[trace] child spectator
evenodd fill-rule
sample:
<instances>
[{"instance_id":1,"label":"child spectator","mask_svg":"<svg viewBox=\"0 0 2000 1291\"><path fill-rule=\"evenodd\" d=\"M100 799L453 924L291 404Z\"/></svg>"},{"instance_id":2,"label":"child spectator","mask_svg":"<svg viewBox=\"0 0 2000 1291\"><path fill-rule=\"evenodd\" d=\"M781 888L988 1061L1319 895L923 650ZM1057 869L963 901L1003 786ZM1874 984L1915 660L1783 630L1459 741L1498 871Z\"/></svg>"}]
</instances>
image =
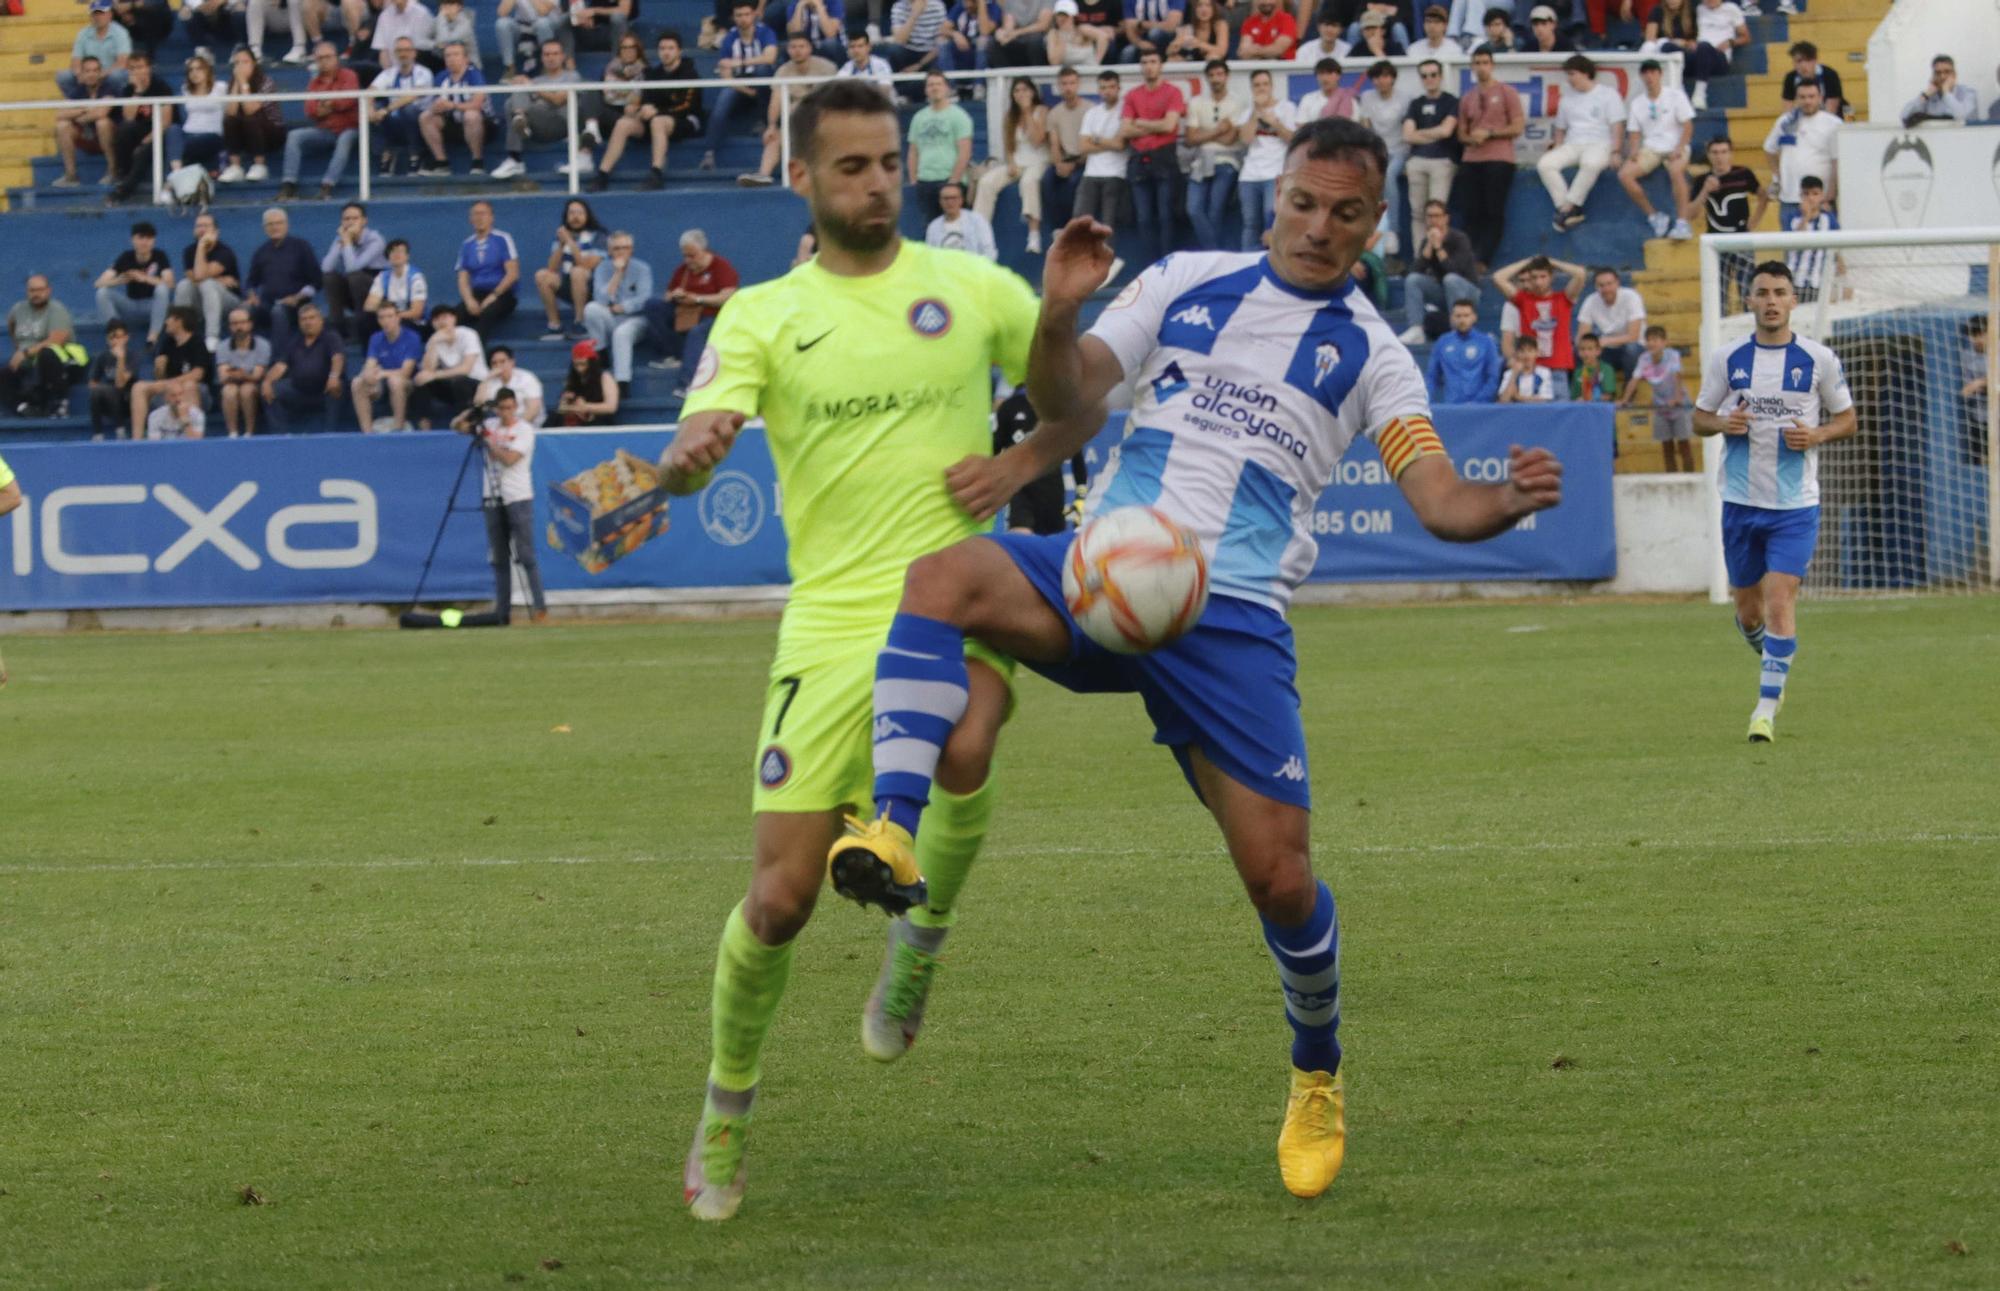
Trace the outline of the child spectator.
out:
<instances>
[{"instance_id":1,"label":"child spectator","mask_svg":"<svg viewBox=\"0 0 2000 1291\"><path fill-rule=\"evenodd\" d=\"M1650 390L1654 440L1662 445L1666 472L1692 472L1696 469L1692 452L1693 429L1691 408L1682 378L1682 359L1679 352L1668 347L1666 328L1652 324L1645 332L1645 351L1617 402L1620 407L1629 406L1642 384Z\"/></svg>"},{"instance_id":2,"label":"child spectator","mask_svg":"<svg viewBox=\"0 0 2000 1291\"><path fill-rule=\"evenodd\" d=\"M1538 255L1499 269L1493 275L1494 285L1518 312L1521 339L1534 342L1542 365L1558 375L1555 398L1566 397L1569 373L1575 365L1572 335L1573 308L1587 278L1583 267ZM1567 287L1558 292L1553 286L1554 274L1559 270L1570 278Z\"/></svg>"},{"instance_id":3,"label":"child spectator","mask_svg":"<svg viewBox=\"0 0 2000 1291\"><path fill-rule=\"evenodd\" d=\"M1498 390L1498 403L1549 402L1556 398L1557 379L1551 371L1539 363L1539 350L1533 337L1524 335L1516 339L1511 363L1502 375Z\"/></svg>"},{"instance_id":4,"label":"child spectator","mask_svg":"<svg viewBox=\"0 0 2000 1291\"><path fill-rule=\"evenodd\" d=\"M1614 402L1618 393L1618 377L1611 365L1603 360L1603 346L1595 334L1586 334L1577 339L1577 365L1570 377L1570 398L1578 402Z\"/></svg>"},{"instance_id":5,"label":"child spectator","mask_svg":"<svg viewBox=\"0 0 2000 1291\"><path fill-rule=\"evenodd\" d=\"M1799 301L1803 303L1818 300L1827 286L1827 274L1830 260L1836 273L1842 267L1838 255L1822 247L1795 250L1787 254L1787 263L1794 276ZM1837 230L1840 226L1837 216L1825 208L1825 186L1817 176L1807 176L1800 180L1798 213L1790 219L1786 229L1791 232L1825 232Z\"/></svg>"}]
</instances>

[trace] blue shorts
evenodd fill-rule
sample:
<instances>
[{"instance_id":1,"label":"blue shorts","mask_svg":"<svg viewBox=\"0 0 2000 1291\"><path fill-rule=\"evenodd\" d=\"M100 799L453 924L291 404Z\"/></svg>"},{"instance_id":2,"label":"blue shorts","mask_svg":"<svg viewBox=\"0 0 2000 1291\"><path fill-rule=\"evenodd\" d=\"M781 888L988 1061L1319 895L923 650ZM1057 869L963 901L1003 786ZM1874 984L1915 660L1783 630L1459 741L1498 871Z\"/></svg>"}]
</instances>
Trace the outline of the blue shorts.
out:
<instances>
[{"instance_id":1,"label":"blue shorts","mask_svg":"<svg viewBox=\"0 0 2000 1291\"><path fill-rule=\"evenodd\" d=\"M1308 758L1296 685L1297 666L1290 626L1278 611L1239 599L1213 596L1196 626L1181 638L1147 655L1124 655L1109 651L1087 637L1069 613L1062 590L1062 565L1075 533L1047 535L1012 533L992 536L1064 622L1070 635L1070 657L1062 663L1026 665L1065 688L1078 693L1139 693L1155 726L1155 742L1170 747L1199 797L1189 761L1189 748L1199 747L1208 760L1234 780L1264 797L1310 809Z\"/></svg>"},{"instance_id":2,"label":"blue shorts","mask_svg":"<svg viewBox=\"0 0 2000 1291\"><path fill-rule=\"evenodd\" d=\"M1819 506L1790 509L1763 508L1724 501L1721 533L1729 585L1739 588L1755 587L1769 570L1804 578L1815 547L1819 524Z\"/></svg>"}]
</instances>

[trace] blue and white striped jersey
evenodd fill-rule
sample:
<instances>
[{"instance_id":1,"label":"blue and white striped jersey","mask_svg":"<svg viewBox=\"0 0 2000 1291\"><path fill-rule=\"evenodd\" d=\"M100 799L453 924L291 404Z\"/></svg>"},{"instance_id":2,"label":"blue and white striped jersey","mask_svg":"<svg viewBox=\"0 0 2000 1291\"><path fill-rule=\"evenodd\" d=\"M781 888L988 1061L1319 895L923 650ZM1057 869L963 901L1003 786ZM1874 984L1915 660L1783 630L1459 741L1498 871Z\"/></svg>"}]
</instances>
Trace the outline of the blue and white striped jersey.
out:
<instances>
[{"instance_id":1,"label":"blue and white striped jersey","mask_svg":"<svg viewBox=\"0 0 2000 1291\"><path fill-rule=\"evenodd\" d=\"M1311 514L1343 454L1358 435L1374 442L1386 465L1368 464L1393 478L1423 451L1437 451L1423 378L1409 352L1351 280L1336 292L1307 293L1281 281L1262 252L1174 254L1138 275L1089 331L1113 352L1133 390L1133 406L1118 454L1093 483L1089 512L1130 505L1156 506L1199 536L1208 552L1212 591L1283 610L1316 559Z\"/></svg>"},{"instance_id":2,"label":"blue and white striped jersey","mask_svg":"<svg viewBox=\"0 0 2000 1291\"><path fill-rule=\"evenodd\" d=\"M1826 286L1826 273L1834 253L1822 247L1790 251L1785 259L1798 287L1817 290ZM1791 217L1788 232L1824 232L1838 230L1840 226L1837 218L1832 212L1823 210L1809 224L1802 215Z\"/></svg>"},{"instance_id":3,"label":"blue and white striped jersey","mask_svg":"<svg viewBox=\"0 0 2000 1291\"><path fill-rule=\"evenodd\" d=\"M1782 430L1794 420L1811 427L1854 406L1839 358L1824 344L1795 334L1788 344L1773 346L1761 344L1753 337L1718 349L1707 358L1697 408L1726 416L1745 405L1753 418L1747 436L1721 435L1724 456L1719 485L1724 501L1767 509L1796 509L1818 505L1817 449L1795 451L1783 443Z\"/></svg>"}]
</instances>

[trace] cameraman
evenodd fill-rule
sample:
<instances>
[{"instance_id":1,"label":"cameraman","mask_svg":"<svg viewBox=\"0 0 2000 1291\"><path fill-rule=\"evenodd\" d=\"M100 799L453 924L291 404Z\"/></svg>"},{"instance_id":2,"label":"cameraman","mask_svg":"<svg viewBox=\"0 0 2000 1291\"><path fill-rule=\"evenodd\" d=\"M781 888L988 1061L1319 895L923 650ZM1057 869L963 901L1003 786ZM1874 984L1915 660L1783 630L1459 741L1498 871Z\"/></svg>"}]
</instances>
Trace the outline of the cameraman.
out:
<instances>
[{"instance_id":1,"label":"cameraman","mask_svg":"<svg viewBox=\"0 0 2000 1291\"><path fill-rule=\"evenodd\" d=\"M503 387L494 393L492 412L475 430L468 421L454 427L479 437L486 459L483 506L495 581L496 614L503 625L511 619L512 593L511 565L518 561L526 577L534 622L546 620L547 611L533 538L533 490L531 466L536 436L535 426L520 417L519 401L513 389Z\"/></svg>"}]
</instances>

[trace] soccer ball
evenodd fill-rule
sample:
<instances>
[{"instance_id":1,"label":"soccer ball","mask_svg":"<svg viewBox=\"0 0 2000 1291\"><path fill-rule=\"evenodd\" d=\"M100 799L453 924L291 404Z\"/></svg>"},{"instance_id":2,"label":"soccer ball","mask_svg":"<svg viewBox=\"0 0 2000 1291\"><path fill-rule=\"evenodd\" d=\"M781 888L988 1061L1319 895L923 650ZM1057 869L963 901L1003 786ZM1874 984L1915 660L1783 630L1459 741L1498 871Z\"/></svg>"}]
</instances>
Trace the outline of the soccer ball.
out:
<instances>
[{"instance_id":1,"label":"soccer ball","mask_svg":"<svg viewBox=\"0 0 2000 1291\"><path fill-rule=\"evenodd\" d=\"M1085 634L1104 648L1120 654L1146 653L1179 637L1200 618L1208 598L1207 568L1201 545L1193 534L1154 508L1134 506L1115 509L1090 519L1079 529L1063 567L1063 591L1068 609Z\"/></svg>"}]
</instances>

